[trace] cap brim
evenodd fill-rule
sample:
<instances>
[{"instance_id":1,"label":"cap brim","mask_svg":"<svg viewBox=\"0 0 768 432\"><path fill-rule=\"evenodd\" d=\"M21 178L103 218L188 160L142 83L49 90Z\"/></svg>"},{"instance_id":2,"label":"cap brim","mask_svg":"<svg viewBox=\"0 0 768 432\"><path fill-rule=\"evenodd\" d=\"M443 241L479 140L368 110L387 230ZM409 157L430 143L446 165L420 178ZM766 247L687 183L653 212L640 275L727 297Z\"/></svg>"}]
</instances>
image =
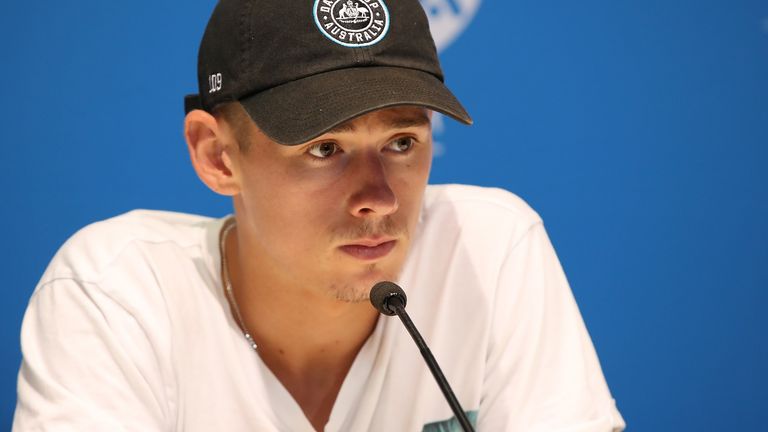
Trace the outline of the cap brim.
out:
<instances>
[{"instance_id":1,"label":"cap brim","mask_svg":"<svg viewBox=\"0 0 768 432\"><path fill-rule=\"evenodd\" d=\"M262 132L278 143L286 145L297 145L311 140L340 124L351 119L378 109L402 105L422 106L444 114L466 124L472 124L472 119L456 98L436 76L419 70L396 67L362 67L342 69L323 73L287 83L241 99L240 102Z\"/></svg>"}]
</instances>

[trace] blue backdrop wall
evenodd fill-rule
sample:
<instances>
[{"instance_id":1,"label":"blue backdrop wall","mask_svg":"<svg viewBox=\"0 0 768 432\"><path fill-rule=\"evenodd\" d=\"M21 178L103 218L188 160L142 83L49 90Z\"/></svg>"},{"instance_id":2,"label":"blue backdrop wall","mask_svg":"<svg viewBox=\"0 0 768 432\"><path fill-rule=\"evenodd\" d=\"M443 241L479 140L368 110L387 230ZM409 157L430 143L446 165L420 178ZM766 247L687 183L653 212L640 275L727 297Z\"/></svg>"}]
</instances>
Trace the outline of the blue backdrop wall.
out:
<instances>
[{"instance_id":1,"label":"blue backdrop wall","mask_svg":"<svg viewBox=\"0 0 768 432\"><path fill-rule=\"evenodd\" d=\"M764 312L768 288L768 4L765 0L535 1L527 0L423 0L432 19L449 83L477 120L471 129L442 119L435 126L439 146L431 181L502 186L525 198L543 217L589 328L610 386L631 430L658 431L765 430L768 401L768 319ZM230 202L209 192L193 175L182 138L182 95L195 90L196 49L213 0L108 2L92 0L67 2L4 2L0 20L2 96L0 119L3 240L0 244L0 263L3 276L0 336L0 430L11 424L19 359L18 334L25 305L45 266L60 244L84 224L136 208L152 208L220 215L230 212Z\"/></svg>"}]
</instances>

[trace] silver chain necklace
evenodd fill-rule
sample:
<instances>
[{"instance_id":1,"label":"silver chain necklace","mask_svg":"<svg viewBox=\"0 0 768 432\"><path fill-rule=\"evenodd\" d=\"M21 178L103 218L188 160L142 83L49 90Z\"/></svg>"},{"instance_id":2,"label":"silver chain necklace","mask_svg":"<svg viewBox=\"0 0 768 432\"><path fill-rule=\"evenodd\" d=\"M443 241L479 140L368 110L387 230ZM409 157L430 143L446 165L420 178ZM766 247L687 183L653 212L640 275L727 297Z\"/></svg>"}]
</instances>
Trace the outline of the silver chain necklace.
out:
<instances>
[{"instance_id":1,"label":"silver chain necklace","mask_svg":"<svg viewBox=\"0 0 768 432\"><path fill-rule=\"evenodd\" d=\"M235 316L246 340L251 348L255 351L257 350L257 345L245 326L240 310L234 295L228 269L226 253L226 239L229 232L236 224L234 220L230 222L228 221L222 231L220 238L220 250L222 267L222 271L224 286L228 301L231 307L235 311Z\"/></svg>"}]
</instances>

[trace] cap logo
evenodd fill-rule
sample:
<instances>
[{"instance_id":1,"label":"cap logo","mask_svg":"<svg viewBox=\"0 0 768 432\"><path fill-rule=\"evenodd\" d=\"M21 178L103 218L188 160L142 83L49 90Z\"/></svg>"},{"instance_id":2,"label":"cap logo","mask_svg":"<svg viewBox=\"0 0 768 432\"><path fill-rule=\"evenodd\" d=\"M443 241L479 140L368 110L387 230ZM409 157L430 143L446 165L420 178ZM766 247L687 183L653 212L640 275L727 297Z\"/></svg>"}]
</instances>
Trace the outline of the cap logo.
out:
<instances>
[{"instance_id":1,"label":"cap logo","mask_svg":"<svg viewBox=\"0 0 768 432\"><path fill-rule=\"evenodd\" d=\"M376 44L383 39L389 29L390 20L387 7L382 0L316 0L313 10L315 23L323 35L334 42L346 47L364 47Z\"/></svg>"}]
</instances>

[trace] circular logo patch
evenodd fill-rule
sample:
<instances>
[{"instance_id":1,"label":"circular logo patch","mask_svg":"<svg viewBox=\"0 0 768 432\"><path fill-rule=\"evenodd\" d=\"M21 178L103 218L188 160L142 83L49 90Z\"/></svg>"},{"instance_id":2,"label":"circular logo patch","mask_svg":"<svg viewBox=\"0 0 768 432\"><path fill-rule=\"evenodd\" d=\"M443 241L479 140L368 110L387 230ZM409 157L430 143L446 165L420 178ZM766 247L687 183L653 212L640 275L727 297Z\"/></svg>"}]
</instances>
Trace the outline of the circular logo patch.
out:
<instances>
[{"instance_id":1,"label":"circular logo patch","mask_svg":"<svg viewBox=\"0 0 768 432\"><path fill-rule=\"evenodd\" d=\"M315 22L320 31L329 39L341 45L348 47L363 47L375 44L382 40L389 30L390 18L387 8L382 0L316 0L313 10Z\"/></svg>"}]
</instances>

